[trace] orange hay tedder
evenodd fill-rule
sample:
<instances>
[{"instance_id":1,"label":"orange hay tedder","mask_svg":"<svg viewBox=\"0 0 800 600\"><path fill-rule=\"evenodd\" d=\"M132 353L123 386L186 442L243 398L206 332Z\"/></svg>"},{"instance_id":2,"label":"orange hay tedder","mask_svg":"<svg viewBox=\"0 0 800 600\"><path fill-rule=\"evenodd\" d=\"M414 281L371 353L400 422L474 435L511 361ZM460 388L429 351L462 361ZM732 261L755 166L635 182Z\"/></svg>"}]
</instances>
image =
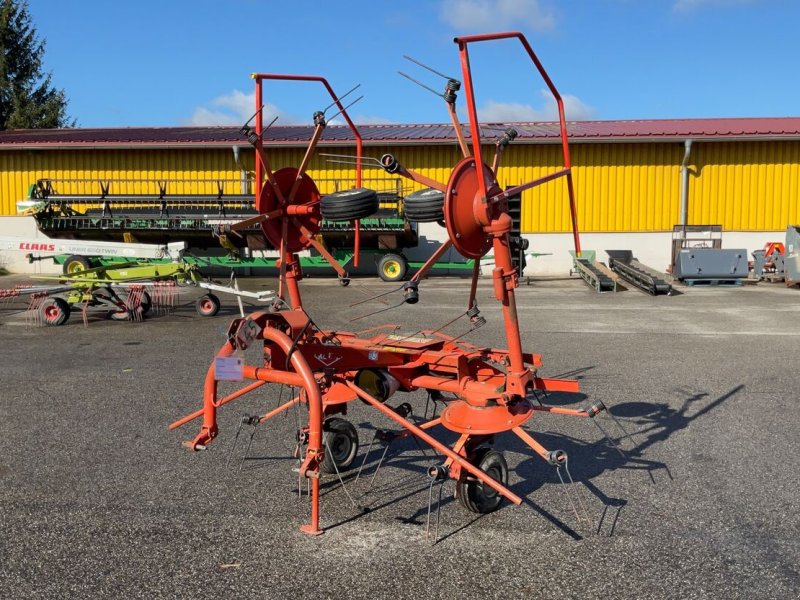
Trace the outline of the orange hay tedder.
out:
<instances>
[{"instance_id":1,"label":"orange hay tedder","mask_svg":"<svg viewBox=\"0 0 800 600\"><path fill-rule=\"evenodd\" d=\"M258 182L258 216L231 227L235 230L259 222L268 238L280 251L279 297L272 309L232 321L227 340L209 369L205 379L203 408L171 424L173 429L202 416L201 430L186 446L194 450L204 449L218 434L217 409L269 382L298 387L299 395L261 417L254 418L252 424L265 421L298 404L307 408L307 422L297 434L301 444L307 444L299 473L310 481L311 519L300 528L305 534L320 534L319 490L321 473L338 473L351 465L359 443L355 427L344 418L349 402L359 399L404 428L400 436L414 436L443 456L443 463L428 470L432 481L456 480L456 494L465 508L481 514L495 510L504 498L518 505L523 500L508 487L508 467L502 453L488 447L499 433L512 432L545 461L568 476L566 452L548 450L523 428L536 411L591 418L606 408L599 402L581 410L545 406L538 402L537 391L578 392L577 380L539 378L540 355L523 352L515 300L519 274L512 262L509 237L512 223L506 199L536 186L564 176L570 202L576 253L580 253L566 124L561 97L522 33L510 32L457 38L470 128L465 133L456 115L455 98L462 82L449 78L443 94L464 156L445 184L403 168L391 154L374 161L386 170L430 187L405 198L417 214L426 213L431 221L444 221L449 238L399 291L408 305L419 302L419 282L450 246L476 262L465 311L473 330L485 322L475 303L480 259L493 250L495 266L492 272L494 298L501 304L508 350L481 347L441 333L441 329L400 336L393 325L371 331L387 331L366 339L347 332L321 330L303 308L299 284L303 276L296 253L313 246L330 261L345 284L348 275L316 239L322 218L355 221L376 212L378 204L377 192L360 187L362 156L361 139L346 110L323 77L256 74L256 128L243 127L256 151ZM469 44L510 38L519 40L558 104L564 168L539 179L502 191L496 178L501 152L517 133L509 129L497 142L493 164L484 162L468 52ZM262 81L275 79L317 81L325 85L356 138L357 188L322 197L306 170L327 123L323 112L315 113L315 129L300 167L273 171L262 141ZM446 406L439 416L423 422L412 422L402 404L395 409L386 402L394 393L424 390ZM263 361L256 365L243 364L235 354L256 343L263 344ZM248 384L226 397L218 398L218 381L224 379L250 380ZM460 435L452 448L438 440L432 432L437 425Z\"/></svg>"}]
</instances>

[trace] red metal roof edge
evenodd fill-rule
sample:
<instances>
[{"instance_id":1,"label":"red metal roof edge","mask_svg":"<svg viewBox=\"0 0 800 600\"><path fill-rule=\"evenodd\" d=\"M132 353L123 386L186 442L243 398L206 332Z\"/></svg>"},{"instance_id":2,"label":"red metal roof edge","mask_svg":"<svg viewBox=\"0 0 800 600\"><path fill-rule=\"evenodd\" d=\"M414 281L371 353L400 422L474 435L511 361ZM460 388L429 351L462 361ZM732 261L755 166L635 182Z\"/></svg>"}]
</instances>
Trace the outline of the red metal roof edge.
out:
<instances>
[{"instance_id":1,"label":"red metal roof edge","mask_svg":"<svg viewBox=\"0 0 800 600\"><path fill-rule=\"evenodd\" d=\"M576 141L632 141L698 139L800 139L800 117L763 117L737 118L620 120L606 121L572 121L568 123L570 139ZM86 128L0 131L0 149L40 147L110 148L143 147L226 146L246 143L236 126L180 126L165 127ZM385 144L454 143L456 139L450 124L372 124L358 126L365 144L374 145ZM487 132L513 126L519 130L518 142L541 142L558 141L558 122L517 122L513 123L481 123L485 138ZM269 144L304 145L311 136L312 126L290 125L272 127L264 140ZM336 145L342 142L352 142L353 138L347 126L328 126L322 141L323 145Z\"/></svg>"}]
</instances>

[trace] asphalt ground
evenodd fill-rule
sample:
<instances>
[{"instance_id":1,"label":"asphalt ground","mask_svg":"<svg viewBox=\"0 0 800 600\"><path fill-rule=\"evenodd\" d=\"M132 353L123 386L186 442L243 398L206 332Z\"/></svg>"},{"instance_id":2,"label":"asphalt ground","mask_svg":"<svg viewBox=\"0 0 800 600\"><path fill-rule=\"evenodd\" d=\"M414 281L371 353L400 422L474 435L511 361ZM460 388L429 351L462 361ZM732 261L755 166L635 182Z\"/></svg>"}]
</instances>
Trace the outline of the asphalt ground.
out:
<instances>
[{"instance_id":1,"label":"asphalt ground","mask_svg":"<svg viewBox=\"0 0 800 600\"><path fill-rule=\"evenodd\" d=\"M297 529L308 517L308 498L299 499L293 436L301 415L290 412L257 428L246 460L242 461L249 431L232 445L242 413L263 413L289 394L269 385L221 409L220 436L203 452L190 453L179 444L199 431L196 423L168 432L168 422L201 407L203 377L237 309L228 299L218 317L202 319L193 312L193 290L184 293L176 310L135 323L92 319L87 327L75 316L63 327L31 327L17 304L0 311L0 596L7 598L625 598L800 598L800 465L796 414L800 381L800 291L777 285L682 288L680 296L653 298L637 291L597 294L578 280L538 281L517 291L520 319L525 349L543 354L542 376L579 378L583 395L551 395L553 405L579 407L593 400L603 400L631 436L625 439L609 420L599 421L626 451L618 453L589 420L538 413L525 427L547 448L567 450L574 484L561 484L554 470L507 433L496 440L510 464L510 486L526 502L482 516L467 512L453 498L453 482L444 486L437 544L425 536L429 483L424 470L438 461L408 440L391 445L388 460L373 479L380 451L373 450L357 483L347 473L344 489L333 475L322 480L322 537L309 538ZM420 301L352 323L351 318L388 306L375 300L354 308L349 304L394 286L363 278L344 289L328 278L302 282L306 309L322 328L358 330L388 322L406 324L404 331L438 327L463 310L469 285L465 279L439 278L423 282ZM473 343L504 347L501 319L488 281L482 281L477 295L488 323L465 338ZM348 418L359 427L361 462L376 428L394 428L386 419L362 403L352 403ZM425 410L425 395L413 394L389 402L411 401L418 418ZM273 287L273 279L246 279L243 288ZM463 319L447 330L456 334L468 329ZM18 281L2 276L0 288ZM389 294L389 306L400 301L399 294ZM440 439L454 439L437 428Z\"/></svg>"}]
</instances>

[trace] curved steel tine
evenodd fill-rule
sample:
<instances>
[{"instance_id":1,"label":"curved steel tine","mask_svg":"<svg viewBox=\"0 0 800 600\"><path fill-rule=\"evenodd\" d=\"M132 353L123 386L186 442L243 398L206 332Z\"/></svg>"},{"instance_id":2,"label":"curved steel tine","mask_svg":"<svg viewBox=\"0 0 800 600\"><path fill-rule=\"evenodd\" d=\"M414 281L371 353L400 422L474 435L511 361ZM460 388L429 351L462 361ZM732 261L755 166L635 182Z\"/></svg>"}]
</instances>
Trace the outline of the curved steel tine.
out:
<instances>
[{"instance_id":1,"label":"curved steel tine","mask_svg":"<svg viewBox=\"0 0 800 600\"><path fill-rule=\"evenodd\" d=\"M345 111L364 98L364 96L362 95L349 104L330 117L329 120L333 120L334 119Z\"/></svg>"},{"instance_id":2,"label":"curved steel tine","mask_svg":"<svg viewBox=\"0 0 800 600\"><path fill-rule=\"evenodd\" d=\"M353 307L375 300L379 299L383 297L402 290L405 285L402 285L398 288L394 289L372 296L360 301L350 304L349 307Z\"/></svg>"},{"instance_id":3,"label":"curved steel tine","mask_svg":"<svg viewBox=\"0 0 800 600\"><path fill-rule=\"evenodd\" d=\"M446 75L438 71L416 59L407 55L403 55L403 58L445 79L450 80L454 80L455 78Z\"/></svg>"},{"instance_id":4,"label":"curved steel tine","mask_svg":"<svg viewBox=\"0 0 800 600\"><path fill-rule=\"evenodd\" d=\"M323 114L329 109L335 105L350 94L361 86L361 83L357 84L346 93L338 97L326 107L322 110Z\"/></svg>"},{"instance_id":5,"label":"curved steel tine","mask_svg":"<svg viewBox=\"0 0 800 600\"><path fill-rule=\"evenodd\" d=\"M401 303L381 309L350 319L351 322L353 322L388 311L394 309L398 308L406 304L405 300L401 302Z\"/></svg>"},{"instance_id":6,"label":"curved steel tine","mask_svg":"<svg viewBox=\"0 0 800 600\"><path fill-rule=\"evenodd\" d=\"M331 461L333 465L336 475L347 497L350 501L354 508L359 510L363 510L363 507L357 503L355 501L348 490L346 485L339 470L338 466L335 461ZM327 437L323 437L323 441L325 446L326 451L332 455L332 453L328 442Z\"/></svg>"},{"instance_id":7,"label":"curved steel tine","mask_svg":"<svg viewBox=\"0 0 800 600\"><path fill-rule=\"evenodd\" d=\"M362 157L360 161L355 157L350 155L343 155L331 153L321 153L320 151L319 156L331 157L335 158L344 159L339 161L327 161L330 162L337 162L343 164L349 164L360 165L368 164L382 168L382 164L379 159L372 157Z\"/></svg>"},{"instance_id":8,"label":"curved steel tine","mask_svg":"<svg viewBox=\"0 0 800 600\"><path fill-rule=\"evenodd\" d=\"M399 74L404 77L423 88L429 91L440 98L444 98L444 95L441 93L436 91L430 87L415 79L409 75L401 71L398 71Z\"/></svg>"}]
</instances>

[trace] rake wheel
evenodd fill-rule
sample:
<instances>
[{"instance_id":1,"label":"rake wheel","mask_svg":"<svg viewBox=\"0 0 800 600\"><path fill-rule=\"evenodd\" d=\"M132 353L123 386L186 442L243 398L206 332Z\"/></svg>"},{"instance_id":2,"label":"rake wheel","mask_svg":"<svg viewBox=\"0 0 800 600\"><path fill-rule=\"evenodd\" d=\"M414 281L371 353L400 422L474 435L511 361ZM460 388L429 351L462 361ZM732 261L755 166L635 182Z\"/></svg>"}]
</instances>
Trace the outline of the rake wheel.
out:
<instances>
[{"instance_id":1,"label":"rake wheel","mask_svg":"<svg viewBox=\"0 0 800 600\"><path fill-rule=\"evenodd\" d=\"M349 469L355 459L359 445L357 429L348 421L340 418L331 418L324 422L324 439L325 455L320 467L323 472L330 473L340 472Z\"/></svg>"},{"instance_id":2,"label":"rake wheel","mask_svg":"<svg viewBox=\"0 0 800 600\"><path fill-rule=\"evenodd\" d=\"M461 504L468 510L475 513L484 514L495 511L502 504L503 497L487 485L473 478L462 477L457 483L457 495ZM502 453L488 448L479 448L472 456L470 462L482 470L493 479L506 486L508 481L508 468L507 463Z\"/></svg>"}]
</instances>

